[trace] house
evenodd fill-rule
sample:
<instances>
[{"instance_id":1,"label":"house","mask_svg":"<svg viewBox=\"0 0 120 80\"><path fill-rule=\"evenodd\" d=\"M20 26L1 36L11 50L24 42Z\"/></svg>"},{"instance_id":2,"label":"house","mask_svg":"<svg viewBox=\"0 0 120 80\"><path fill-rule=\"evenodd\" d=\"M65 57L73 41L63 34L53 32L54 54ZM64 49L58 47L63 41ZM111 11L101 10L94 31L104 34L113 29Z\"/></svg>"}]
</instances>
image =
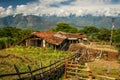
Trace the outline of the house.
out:
<instances>
[{"instance_id":1,"label":"house","mask_svg":"<svg viewBox=\"0 0 120 80\"><path fill-rule=\"evenodd\" d=\"M29 46L44 47L52 47L56 49L63 50L67 50L68 49L70 44L73 43L79 43L81 38L87 37L82 35L83 34L76 34L61 32L57 32L57 33L49 31L45 31L43 32L34 32L28 37L19 42L18 45Z\"/></svg>"}]
</instances>

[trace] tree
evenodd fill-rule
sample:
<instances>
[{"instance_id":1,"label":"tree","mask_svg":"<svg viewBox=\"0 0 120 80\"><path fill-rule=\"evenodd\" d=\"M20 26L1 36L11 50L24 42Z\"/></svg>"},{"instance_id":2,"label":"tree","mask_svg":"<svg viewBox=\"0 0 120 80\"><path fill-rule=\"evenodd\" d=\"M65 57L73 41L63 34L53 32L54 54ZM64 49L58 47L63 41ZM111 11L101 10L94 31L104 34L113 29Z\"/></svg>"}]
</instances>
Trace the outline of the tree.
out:
<instances>
[{"instance_id":1,"label":"tree","mask_svg":"<svg viewBox=\"0 0 120 80\"><path fill-rule=\"evenodd\" d=\"M99 31L99 29L97 27L93 26L84 26L83 29L79 30L83 33L89 35L96 33L100 32Z\"/></svg>"},{"instance_id":2,"label":"tree","mask_svg":"<svg viewBox=\"0 0 120 80\"><path fill-rule=\"evenodd\" d=\"M0 42L1 46L0 44L0 49L2 49L10 46L11 45L12 45L26 37L27 37L35 30L30 30L26 29L24 30L14 27L8 26L6 27L5 27L1 29L0 30Z\"/></svg>"},{"instance_id":3,"label":"tree","mask_svg":"<svg viewBox=\"0 0 120 80\"><path fill-rule=\"evenodd\" d=\"M102 41L110 41L110 38L111 34L109 33L111 33L109 29L105 28L100 28L99 32L97 36L98 39Z\"/></svg>"},{"instance_id":4,"label":"tree","mask_svg":"<svg viewBox=\"0 0 120 80\"><path fill-rule=\"evenodd\" d=\"M78 31L78 29L74 27L73 27L67 23L63 22L59 23L58 23L56 27L55 29L54 27L53 31L57 32L60 31L73 33L77 33Z\"/></svg>"},{"instance_id":5,"label":"tree","mask_svg":"<svg viewBox=\"0 0 120 80\"><path fill-rule=\"evenodd\" d=\"M84 26L80 31L80 33L86 34L88 36L89 40L97 40L97 35L99 31L99 29L97 27L93 26Z\"/></svg>"},{"instance_id":6,"label":"tree","mask_svg":"<svg viewBox=\"0 0 120 80\"><path fill-rule=\"evenodd\" d=\"M113 40L115 43L120 43L120 28L115 30L114 29Z\"/></svg>"},{"instance_id":7,"label":"tree","mask_svg":"<svg viewBox=\"0 0 120 80\"><path fill-rule=\"evenodd\" d=\"M0 34L1 34L0 37L11 37L12 38L20 36L18 34L20 29L19 29L15 27L8 26L3 28L2 27Z\"/></svg>"},{"instance_id":8,"label":"tree","mask_svg":"<svg viewBox=\"0 0 120 80\"><path fill-rule=\"evenodd\" d=\"M34 30L24 29L25 30L21 30L19 31L19 35L18 39L22 39L27 37L30 36L31 33L35 31Z\"/></svg>"}]
</instances>

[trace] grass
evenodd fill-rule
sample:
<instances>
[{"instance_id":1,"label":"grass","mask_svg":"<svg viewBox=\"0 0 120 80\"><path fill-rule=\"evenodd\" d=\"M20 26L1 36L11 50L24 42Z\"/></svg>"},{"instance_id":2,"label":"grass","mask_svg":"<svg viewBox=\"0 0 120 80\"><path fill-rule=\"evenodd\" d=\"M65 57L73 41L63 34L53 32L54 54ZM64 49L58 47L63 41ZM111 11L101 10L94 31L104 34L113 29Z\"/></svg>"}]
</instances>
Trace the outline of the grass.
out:
<instances>
[{"instance_id":1,"label":"grass","mask_svg":"<svg viewBox=\"0 0 120 80\"><path fill-rule=\"evenodd\" d=\"M119 70L119 64L116 59L116 61L110 61L101 60L97 61L91 62L88 63L90 67L90 69L94 72L92 73L96 75L97 74L106 76L106 75L114 78L118 78ZM108 69L109 71L110 74L107 75ZM107 67L110 66L109 68Z\"/></svg>"},{"instance_id":2,"label":"grass","mask_svg":"<svg viewBox=\"0 0 120 80\"><path fill-rule=\"evenodd\" d=\"M13 66L15 63L16 65L19 69L22 73L22 71L26 71L28 70L27 66L30 65L32 69L32 70L38 68L39 68L40 62L44 63L43 64L43 66L49 65L50 63L49 64L50 60L52 63L55 59L60 58L67 56L70 56L70 54L67 54L69 53L63 51L53 50L52 48L48 48L30 47L24 48L21 46L14 46L16 47L5 49L0 51L0 73L2 74L13 73L15 72Z\"/></svg>"},{"instance_id":3,"label":"grass","mask_svg":"<svg viewBox=\"0 0 120 80\"><path fill-rule=\"evenodd\" d=\"M104 48L109 49L116 50L118 49L114 46L110 45L98 45L95 47L100 48Z\"/></svg>"}]
</instances>

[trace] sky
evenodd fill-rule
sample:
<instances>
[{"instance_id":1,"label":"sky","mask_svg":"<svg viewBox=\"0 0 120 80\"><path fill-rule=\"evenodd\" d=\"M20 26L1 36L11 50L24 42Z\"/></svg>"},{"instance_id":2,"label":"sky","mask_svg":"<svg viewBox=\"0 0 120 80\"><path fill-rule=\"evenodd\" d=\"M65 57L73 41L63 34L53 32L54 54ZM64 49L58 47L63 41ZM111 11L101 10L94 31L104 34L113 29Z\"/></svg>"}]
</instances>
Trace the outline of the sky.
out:
<instances>
[{"instance_id":1,"label":"sky","mask_svg":"<svg viewBox=\"0 0 120 80\"><path fill-rule=\"evenodd\" d=\"M23 16L30 15L41 16L45 15L47 16L51 16L55 15L60 17L63 16L67 16L71 15L80 16L90 15L95 16L111 16L115 17L120 16L120 0L0 0L0 17L4 17L9 15L13 15L14 16L18 14L23 14Z\"/></svg>"}]
</instances>

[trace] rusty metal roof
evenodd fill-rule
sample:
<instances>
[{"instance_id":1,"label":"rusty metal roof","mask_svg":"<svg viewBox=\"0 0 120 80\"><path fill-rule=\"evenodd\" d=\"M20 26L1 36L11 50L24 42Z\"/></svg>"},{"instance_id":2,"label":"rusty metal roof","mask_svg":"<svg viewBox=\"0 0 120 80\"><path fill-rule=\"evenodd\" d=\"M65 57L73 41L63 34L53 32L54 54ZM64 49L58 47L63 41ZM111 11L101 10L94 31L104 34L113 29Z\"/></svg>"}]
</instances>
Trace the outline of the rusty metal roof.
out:
<instances>
[{"instance_id":1,"label":"rusty metal roof","mask_svg":"<svg viewBox=\"0 0 120 80\"><path fill-rule=\"evenodd\" d=\"M61 32L58 32L56 33L67 37L68 38L84 38L88 37L84 34L76 33L77 34L63 32L59 31Z\"/></svg>"}]
</instances>

